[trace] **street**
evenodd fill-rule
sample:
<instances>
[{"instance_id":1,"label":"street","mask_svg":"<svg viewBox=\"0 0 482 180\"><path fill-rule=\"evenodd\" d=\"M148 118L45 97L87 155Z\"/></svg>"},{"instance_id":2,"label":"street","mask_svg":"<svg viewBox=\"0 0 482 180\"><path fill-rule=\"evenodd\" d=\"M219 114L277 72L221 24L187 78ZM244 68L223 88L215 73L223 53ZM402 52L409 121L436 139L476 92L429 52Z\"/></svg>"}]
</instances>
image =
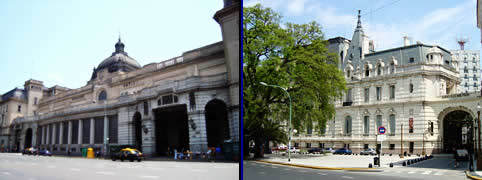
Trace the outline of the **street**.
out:
<instances>
[{"instance_id":1,"label":"street","mask_svg":"<svg viewBox=\"0 0 482 180\"><path fill-rule=\"evenodd\" d=\"M139 179L158 179L173 178L177 180L187 179L192 180L217 179L221 180L228 179L239 179L239 163L222 163L178 161L152 161L132 162L126 161L122 162L118 161L114 162L109 160L78 158L56 157L34 156L22 155L18 153L0 153L0 179L5 180L50 180L77 179L81 180L92 179L111 179L119 180L124 179L128 180Z\"/></svg>"},{"instance_id":2,"label":"street","mask_svg":"<svg viewBox=\"0 0 482 180\"><path fill-rule=\"evenodd\" d=\"M253 180L260 179L297 180L320 179L359 179L363 180L380 179L438 179L440 180L445 179L449 180L456 179L466 179L464 172L467 165L466 163L461 163L460 168L454 169L453 165L453 159L431 159L416 164L412 167L406 167L396 166L393 168L383 168L384 172L360 172L336 170L320 170L305 168L300 168L288 166L278 165L248 161L243 162L243 178Z\"/></svg>"}]
</instances>

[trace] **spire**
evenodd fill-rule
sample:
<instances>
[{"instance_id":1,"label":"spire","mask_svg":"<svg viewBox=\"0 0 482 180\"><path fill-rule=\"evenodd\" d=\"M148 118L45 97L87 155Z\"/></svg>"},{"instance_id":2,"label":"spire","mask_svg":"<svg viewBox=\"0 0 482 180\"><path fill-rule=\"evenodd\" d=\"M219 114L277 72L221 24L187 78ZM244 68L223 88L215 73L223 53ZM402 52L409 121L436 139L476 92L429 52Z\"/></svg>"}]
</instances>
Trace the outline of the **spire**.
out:
<instances>
[{"instance_id":1,"label":"spire","mask_svg":"<svg viewBox=\"0 0 482 180\"><path fill-rule=\"evenodd\" d=\"M361 14L360 16L361 10L358 10L358 18L357 27L355 28L360 29L362 29L361 21L360 17L361 19Z\"/></svg>"}]
</instances>

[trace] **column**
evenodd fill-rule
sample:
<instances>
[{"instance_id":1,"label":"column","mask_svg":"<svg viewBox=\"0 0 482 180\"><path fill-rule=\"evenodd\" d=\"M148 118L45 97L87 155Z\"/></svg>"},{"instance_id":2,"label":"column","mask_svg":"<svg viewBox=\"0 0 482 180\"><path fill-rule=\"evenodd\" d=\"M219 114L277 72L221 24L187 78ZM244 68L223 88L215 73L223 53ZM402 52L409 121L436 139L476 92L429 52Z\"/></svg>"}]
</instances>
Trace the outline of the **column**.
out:
<instances>
[{"instance_id":1,"label":"column","mask_svg":"<svg viewBox=\"0 0 482 180\"><path fill-rule=\"evenodd\" d=\"M104 116L104 136L103 141L105 145L106 150L105 148L106 151L107 149L108 142L107 139L109 136L108 132L108 125L109 125L107 116Z\"/></svg>"},{"instance_id":2,"label":"column","mask_svg":"<svg viewBox=\"0 0 482 180\"><path fill-rule=\"evenodd\" d=\"M42 126L41 137L41 143L42 145L45 144L45 132L46 126Z\"/></svg>"},{"instance_id":3,"label":"column","mask_svg":"<svg viewBox=\"0 0 482 180\"><path fill-rule=\"evenodd\" d=\"M72 121L68 121L68 143L69 145L72 144Z\"/></svg>"},{"instance_id":4,"label":"column","mask_svg":"<svg viewBox=\"0 0 482 180\"><path fill-rule=\"evenodd\" d=\"M63 144L63 137L64 139L63 134L63 130L64 126L63 128L63 122L60 122L59 127L60 125L59 129L59 133L58 131L59 135L59 144Z\"/></svg>"},{"instance_id":5,"label":"column","mask_svg":"<svg viewBox=\"0 0 482 180\"><path fill-rule=\"evenodd\" d=\"M51 128L51 124L50 124L45 127L47 127L46 134L46 143L44 144L48 144L46 145L50 144L51 140L50 142L50 135L49 137L50 133L49 135Z\"/></svg>"},{"instance_id":6,"label":"column","mask_svg":"<svg viewBox=\"0 0 482 180\"><path fill-rule=\"evenodd\" d=\"M56 136L56 132L57 134L56 129L56 123L53 123L52 126L52 137L51 144L55 144Z\"/></svg>"},{"instance_id":7,"label":"column","mask_svg":"<svg viewBox=\"0 0 482 180\"><path fill-rule=\"evenodd\" d=\"M78 129L78 143L80 144L84 144L84 142L82 142L83 128L83 121L81 120L79 120L78 127L79 131Z\"/></svg>"},{"instance_id":8,"label":"column","mask_svg":"<svg viewBox=\"0 0 482 180\"><path fill-rule=\"evenodd\" d=\"M94 144L94 118L91 118L90 121L90 144Z\"/></svg>"}]
</instances>

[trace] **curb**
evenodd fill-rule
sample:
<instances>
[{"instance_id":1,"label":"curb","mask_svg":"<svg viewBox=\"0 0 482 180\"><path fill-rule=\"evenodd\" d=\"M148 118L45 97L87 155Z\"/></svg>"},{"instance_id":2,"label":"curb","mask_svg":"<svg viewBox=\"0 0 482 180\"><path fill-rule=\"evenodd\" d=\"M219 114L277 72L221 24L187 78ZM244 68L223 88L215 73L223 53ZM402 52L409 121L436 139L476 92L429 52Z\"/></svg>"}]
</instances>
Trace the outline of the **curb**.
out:
<instances>
[{"instance_id":1,"label":"curb","mask_svg":"<svg viewBox=\"0 0 482 180\"><path fill-rule=\"evenodd\" d=\"M471 179L482 180L482 178L475 176L470 174L469 171L466 170L465 173L467 177Z\"/></svg>"},{"instance_id":2,"label":"curb","mask_svg":"<svg viewBox=\"0 0 482 180\"><path fill-rule=\"evenodd\" d=\"M348 168L324 167L307 165L295 164L278 162L261 160L256 160L257 162L261 162L266 163L283 165L290 166L298 167L315 169L326 170L343 170L350 171L367 172L382 172L383 170L384 169L366 168Z\"/></svg>"}]
</instances>

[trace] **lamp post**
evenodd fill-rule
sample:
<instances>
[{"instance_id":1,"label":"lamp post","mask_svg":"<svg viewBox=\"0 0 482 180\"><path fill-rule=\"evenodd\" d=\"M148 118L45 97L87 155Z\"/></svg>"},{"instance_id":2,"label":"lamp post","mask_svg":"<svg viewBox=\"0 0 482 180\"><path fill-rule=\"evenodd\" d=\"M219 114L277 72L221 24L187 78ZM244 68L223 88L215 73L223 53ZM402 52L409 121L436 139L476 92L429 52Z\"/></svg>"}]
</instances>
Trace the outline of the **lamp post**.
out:
<instances>
[{"instance_id":1,"label":"lamp post","mask_svg":"<svg viewBox=\"0 0 482 180\"><path fill-rule=\"evenodd\" d=\"M477 170L482 170L482 160L479 158L481 158L480 151L481 147L480 140L480 133L481 135L480 128L481 130L480 125L480 113L481 107L479 102L477 105L477 113L478 117L477 120L478 126L476 127L478 127L477 131L478 137L477 142L478 146L477 151Z\"/></svg>"},{"instance_id":2,"label":"lamp post","mask_svg":"<svg viewBox=\"0 0 482 180\"><path fill-rule=\"evenodd\" d=\"M291 155L290 157L291 141L291 113L292 109L291 104L291 98L289 94L286 89L283 88L279 86L275 85L269 85L264 82L260 82L261 85L273 87L282 89L288 96L289 98L290 103L289 106L289 126L288 135L289 139L288 150L288 162L290 162L290 159Z\"/></svg>"}]
</instances>

